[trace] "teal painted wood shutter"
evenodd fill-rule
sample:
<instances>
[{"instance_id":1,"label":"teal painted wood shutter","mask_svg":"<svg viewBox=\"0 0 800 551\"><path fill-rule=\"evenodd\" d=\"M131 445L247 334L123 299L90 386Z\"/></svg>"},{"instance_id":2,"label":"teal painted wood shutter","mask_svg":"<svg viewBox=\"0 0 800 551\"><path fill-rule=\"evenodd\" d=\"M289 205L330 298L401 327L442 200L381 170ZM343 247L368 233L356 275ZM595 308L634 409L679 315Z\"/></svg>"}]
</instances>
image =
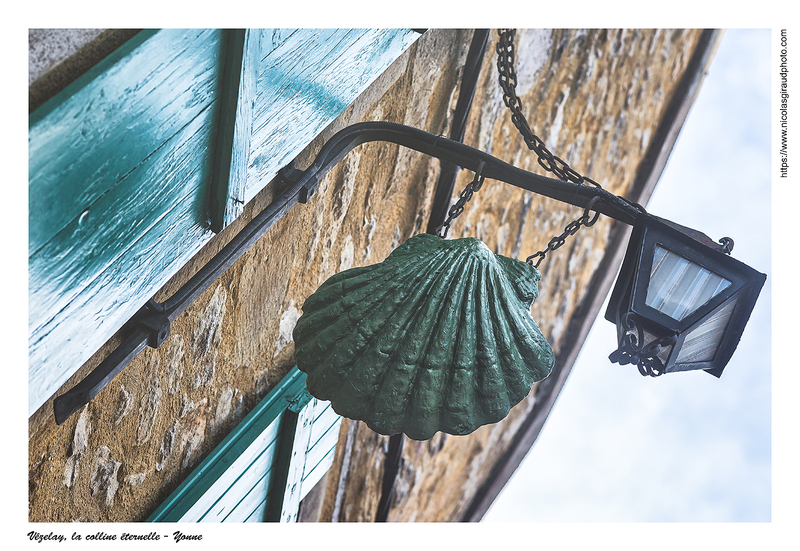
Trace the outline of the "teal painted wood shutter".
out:
<instances>
[{"instance_id":1,"label":"teal painted wood shutter","mask_svg":"<svg viewBox=\"0 0 800 551\"><path fill-rule=\"evenodd\" d=\"M36 411L63 383L164 285L217 231L236 217L250 200L418 37L411 30L249 29L243 32L212 29L143 31L29 117L29 415ZM228 74L239 74L237 86L222 86ZM212 195L218 206L209 209Z\"/></svg>"},{"instance_id":2,"label":"teal painted wood shutter","mask_svg":"<svg viewBox=\"0 0 800 551\"><path fill-rule=\"evenodd\" d=\"M296 520L300 502L329 469L334 459L341 419L326 402L321 402L311 397L305 389L305 375L295 367L193 471L147 520L154 522L260 522L266 520L292 522Z\"/></svg>"}]
</instances>

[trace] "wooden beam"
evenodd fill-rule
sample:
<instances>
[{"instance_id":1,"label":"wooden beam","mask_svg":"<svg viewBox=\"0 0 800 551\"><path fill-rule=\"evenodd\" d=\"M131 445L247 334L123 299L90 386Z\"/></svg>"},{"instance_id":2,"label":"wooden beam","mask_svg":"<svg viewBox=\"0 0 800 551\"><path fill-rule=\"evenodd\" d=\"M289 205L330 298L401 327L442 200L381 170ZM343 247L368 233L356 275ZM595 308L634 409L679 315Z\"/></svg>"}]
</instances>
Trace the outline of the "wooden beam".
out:
<instances>
[{"instance_id":1,"label":"wooden beam","mask_svg":"<svg viewBox=\"0 0 800 551\"><path fill-rule=\"evenodd\" d=\"M261 29L234 29L225 31L225 48L223 76L220 87L220 114L214 158L214 165L210 195L210 218L212 231L218 233L242 213L245 201L244 196L249 158L253 121L253 112L261 53Z\"/></svg>"}]
</instances>

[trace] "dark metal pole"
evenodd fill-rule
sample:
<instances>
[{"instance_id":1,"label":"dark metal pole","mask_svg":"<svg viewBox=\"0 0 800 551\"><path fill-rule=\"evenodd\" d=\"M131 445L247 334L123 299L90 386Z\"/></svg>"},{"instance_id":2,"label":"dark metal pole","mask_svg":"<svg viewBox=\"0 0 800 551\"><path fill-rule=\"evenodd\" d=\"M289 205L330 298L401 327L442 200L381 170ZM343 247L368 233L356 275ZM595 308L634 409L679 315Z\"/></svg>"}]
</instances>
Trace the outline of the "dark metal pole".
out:
<instances>
[{"instance_id":1,"label":"dark metal pole","mask_svg":"<svg viewBox=\"0 0 800 551\"><path fill-rule=\"evenodd\" d=\"M474 33L463 71L460 92L453 118L450 139L462 143L466 129L467 118L473 102L475 90L490 33L489 29L477 29ZM455 180L458 173L459 166L442 161L427 228L427 233L435 234L437 229L445 220L450 202L453 193Z\"/></svg>"},{"instance_id":2,"label":"dark metal pole","mask_svg":"<svg viewBox=\"0 0 800 551\"><path fill-rule=\"evenodd\" d=\"M566 203L585 208L594 197L599 198L593 210L632 226L641 212L640 208L621 197L616 196L601 188L549 178L517 168L489 154L459 142L429 133L419 129L399 124L379 121L359 123L348 127L335 134L323 147L310 167L303 171L296 171L296 181L302 183L309 197L315 192L319 180L352 149L359 145L374 141L385 141L406 147L473 171L477 170L482 161L485 165L482 171L484 177L501 181Z\"/></svg>"}]
</instances>

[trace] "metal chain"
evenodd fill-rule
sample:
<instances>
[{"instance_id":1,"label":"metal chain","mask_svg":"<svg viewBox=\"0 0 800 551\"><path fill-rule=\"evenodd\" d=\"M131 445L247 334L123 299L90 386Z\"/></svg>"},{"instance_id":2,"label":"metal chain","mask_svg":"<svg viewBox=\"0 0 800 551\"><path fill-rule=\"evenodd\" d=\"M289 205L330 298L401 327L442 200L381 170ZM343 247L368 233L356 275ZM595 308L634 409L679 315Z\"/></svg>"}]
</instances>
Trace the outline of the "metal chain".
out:
<instances>
[{"instance_id":1,"label":"metal chain","mask_svg":"<svg viewBox=\"0 0 800 551\"><path fill-rule=\"evenodd\" d=\"M522 111L522 102L516 93L517 77L515 70L515 53L514 44L515 30L511 29L498 30L499 40L496 47L499 82L503 92L503 101L512 113L511 120L522 136L527 146L537 154L539 164L547 171L554 173L559 179L577 184L589 184L602 189L598 183L591 179L581 175L560 158L551 153L540 138L533 133ZM591 219L589 214L599 197L594 197L587 206L582 217L568 224L562 234L551 239L546 248L527 258L527 262L537 268L547 253L560 247L565 243L566 238L574 234L583 226L592 226L600 214L596 211ZM533 259L540 259L533 265Z\"/></svg>"},{"instance_id":2,"label":"metal chain","mask_svg":"<svg viewBox=\"0 0 800 551\"><path fill-rule=\"evenodd\" d=\"M555 250L564 245L566 238L576 233L583 226L590 227L596 222L599 216L599 212L595 211L594 216L590 217L590 213L595 203L599 198L593 197L585 209L583 215L575 221L569 223L565 228L564 232L560 235L552 238L548 244L546 249L538 252L528 257L525 261L537 268L548 252ZM538 257L540 259L533 265L533 260Z\"/></svg>"},{"instance_id":3,"label":"metal chain","mask_svg":"<svg viewBox=\"0 0 800 551\"><path fill-rule=\"evenodd\" d=\"M576 172L564 161L550 152L540 138L533 133L522 111L522 102L516 93L517 77L515 70L515 49L514 45L515 29L510 29L498 30L499 38L496 48L498 57L497 64L500 85L503 91L503 99L505 104L512 112L511 120L521 134L527 146L537 154L539 164L547 171L554 173L559 179L578 184L588 183L601 188L597 182Z\"/></svg>"},{"instance_id":4,"label":"metal chain","mask_svg":"<svg viewBox=\"0 0 800 551\"><path fill-rule=\"evenodd\" d=\"M485 166L485 161L480 161L479 165L476 171L473 179L464 189L460 194L459 199L449 210L447 219L436 230L436 235L442 238L446 238L451 222L463 212L465 204L470 200L475 192L479 191L483 184L485 178L480 174Z\"/></svg>"}]
</instances>

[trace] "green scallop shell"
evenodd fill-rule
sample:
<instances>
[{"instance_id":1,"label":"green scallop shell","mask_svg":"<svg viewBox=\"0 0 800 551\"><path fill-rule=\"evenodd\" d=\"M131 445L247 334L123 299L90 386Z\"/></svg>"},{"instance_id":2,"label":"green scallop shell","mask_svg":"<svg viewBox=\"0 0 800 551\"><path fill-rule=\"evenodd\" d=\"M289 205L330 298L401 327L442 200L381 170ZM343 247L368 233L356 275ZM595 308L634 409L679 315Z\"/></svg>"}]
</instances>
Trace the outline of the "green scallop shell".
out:
<instances>
[{"instance_id":1,"label":"green scallop shell","mask_svg":"<svg viewBox=\"0 0 800 551\"><path fill-rule=\"evenodd\" d=\"M539 271L527 263L494 254L482 241L472 238L446 240L427 233L410 238L381 263L344 271L326 280L306 301L294 332L296 365L307 374L308 391L318 399L330 401L334 410L345 417L362 420L374 431L387 435L403 432L414 440L430 439L438 431L459 435L469 434L482 425L498 422L531 391L533 383L548 376L554 364L553 352L531 316L530 307L538 294Z\"/></svg>"}]
</instances>

